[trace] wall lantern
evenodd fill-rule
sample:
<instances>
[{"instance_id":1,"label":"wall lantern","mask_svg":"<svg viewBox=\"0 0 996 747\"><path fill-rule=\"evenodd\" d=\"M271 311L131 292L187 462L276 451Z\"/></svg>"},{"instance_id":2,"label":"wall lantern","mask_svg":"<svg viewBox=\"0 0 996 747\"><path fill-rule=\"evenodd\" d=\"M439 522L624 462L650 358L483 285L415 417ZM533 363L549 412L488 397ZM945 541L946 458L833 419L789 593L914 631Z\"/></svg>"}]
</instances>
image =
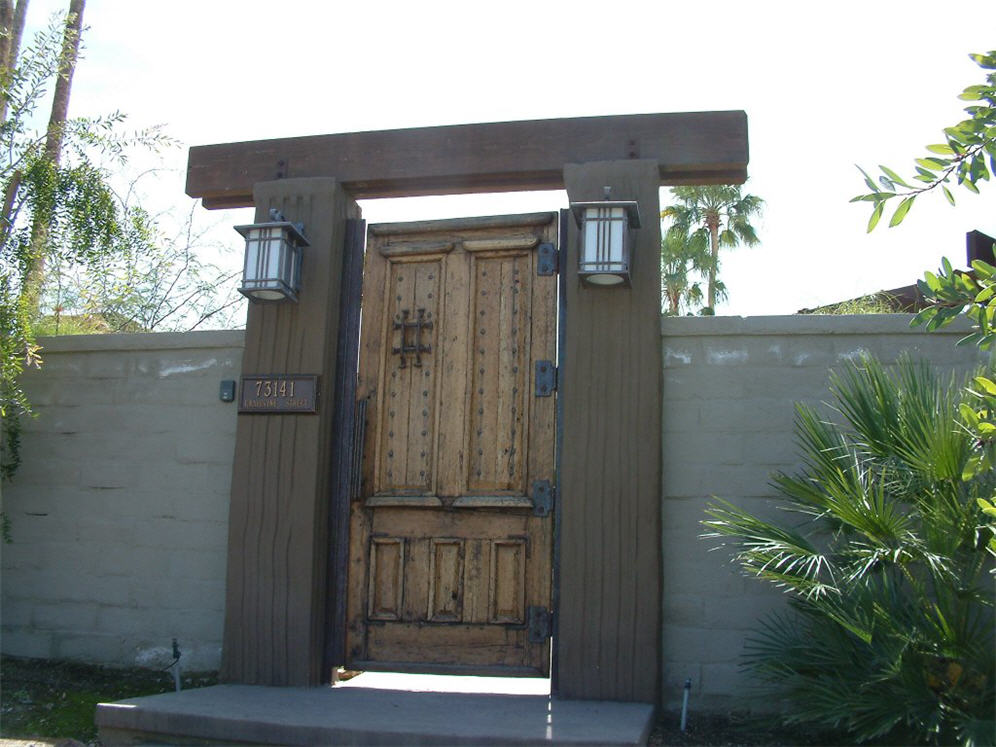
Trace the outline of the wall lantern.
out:
<instances>
[{"instance_id":1,"label":"wall lantern","mask_svg":"<svg viewBox=\"0 0 996 747\"><path fill-rule=\"evenodd\" d=\"M588 285L601 286L630 285L630 275L634 237L634 230L641 227L638 203L634 201L614 201L610 199L610 187L605 187L604 201L571 203L570 207L580 229L579 242L579 278Z\"/></svg>"},{"instance_id":2,"label":"wall lantern","mask_svg":"<svg viewBox=\"0 0 996 747\"><path fill-rule=\"evenodd\" d=\"M300 275L302 248L310 245L303 233L303 224L288 222L278 210L270 208L270 222L238 226L234 228L246 239L246 248L243 281L239 291L253 302L279 301L287 299L297 302L297 293L300 287Z\"/></svg>"}]
</instances>

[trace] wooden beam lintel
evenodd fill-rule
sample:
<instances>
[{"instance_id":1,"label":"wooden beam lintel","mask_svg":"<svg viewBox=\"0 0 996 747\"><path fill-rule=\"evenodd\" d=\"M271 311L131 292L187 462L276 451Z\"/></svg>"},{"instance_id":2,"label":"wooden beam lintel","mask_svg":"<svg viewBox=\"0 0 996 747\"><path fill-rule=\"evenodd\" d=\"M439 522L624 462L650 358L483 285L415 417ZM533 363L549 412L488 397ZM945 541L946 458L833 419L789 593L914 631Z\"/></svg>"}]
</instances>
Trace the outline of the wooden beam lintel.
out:
<instances>
[{"instance_id":1,"label":"wooden beam lintel","mask_svg":"<svg viewBox=\"0 0 996 747\"><path fill-rule=\"evenodd\" d=\"M251 207L253 183L295 177L335 177L355 199L434 195L562 189L564 164L649 158L658 161L661 185L741 183L747 178L748 147L746 114L740 111L635 115L497 123L327 135L193 147L189 153L186 194L202 200L206 208Z\"/></svg>"}]
</instances>

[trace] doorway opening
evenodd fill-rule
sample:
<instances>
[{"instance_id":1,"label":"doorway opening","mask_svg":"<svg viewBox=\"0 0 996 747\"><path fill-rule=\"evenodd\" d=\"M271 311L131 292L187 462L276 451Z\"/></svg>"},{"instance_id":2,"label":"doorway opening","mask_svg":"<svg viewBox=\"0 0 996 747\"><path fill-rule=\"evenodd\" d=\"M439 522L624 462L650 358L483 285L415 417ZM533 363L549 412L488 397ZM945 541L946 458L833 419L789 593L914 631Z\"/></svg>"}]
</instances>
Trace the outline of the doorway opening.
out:
<instances>
[{"instance_id":1,"label":"doorway opening","mask_svg":"<svg viewBox=\"0 0 996 747\"><path fill-rule=\"evenodd\" d=\"M345 649L345 666L364 673L342 682L342 686L441 688L454 692L507 690L549 694L553 627L554 501L559 280L542 259L558 252L560 225L559 212L370 225L365 253L357 397L363 417L360 489L351 497ZM495 677L522 679L519 684L494 682Z\"/></svg>"}]
</instances>

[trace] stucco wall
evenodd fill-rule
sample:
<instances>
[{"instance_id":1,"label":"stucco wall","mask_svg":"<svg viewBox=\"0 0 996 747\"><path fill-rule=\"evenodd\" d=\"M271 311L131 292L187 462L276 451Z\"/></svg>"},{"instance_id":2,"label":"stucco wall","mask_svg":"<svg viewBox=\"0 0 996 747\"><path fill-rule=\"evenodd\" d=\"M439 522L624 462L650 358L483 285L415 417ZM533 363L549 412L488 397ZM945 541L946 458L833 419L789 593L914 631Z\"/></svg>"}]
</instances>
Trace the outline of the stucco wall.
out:
<instances>
[{"instance_id":1,"label":"stucco wall","mask_svg":"<svg viewBox=\"0 0 996 747\"><path fill-rule=\"evenodd\" d=\"M12 544L2 545L2 650L10 655L60 657L122 665L167 665L172 638L178 639L185 669L218 668L222 633L229 494L237 407L219 400L219 381L238 378L243 342L242 332L202 332L184 334L65 337L41 339L44 368L27 373L23 381L38 417L23 420L23 462L12 482L3 486L4 509L12 522Z\"/></svg>"},{"instance_id":2,"label":"stucco wall","mask_svg":"<svg viewBox=\"0 0 996 747\"><path fill-rule=\"evenodd\" d=\"M784 604L783 597L758 580L743 578L729 561L729 552L699 537L708 497L719 496L751 510L771 511L769 477L775 471L795 472L799 464L793 434L794 402L818 403L828 401L828 370L867 351L890 363L905 351L946 368L968 370L984 360L976 348L954 347L965 328L929 334L909 328L909 315L876 316L802 316L739 318L665 318L662 322L664 358L663 395L663 643L664 705L679 703L685 678L692 678L691 707L712 710L742 705L751 683L737 669L745 637L765 613Z\"/></svg>"}]
</instances>

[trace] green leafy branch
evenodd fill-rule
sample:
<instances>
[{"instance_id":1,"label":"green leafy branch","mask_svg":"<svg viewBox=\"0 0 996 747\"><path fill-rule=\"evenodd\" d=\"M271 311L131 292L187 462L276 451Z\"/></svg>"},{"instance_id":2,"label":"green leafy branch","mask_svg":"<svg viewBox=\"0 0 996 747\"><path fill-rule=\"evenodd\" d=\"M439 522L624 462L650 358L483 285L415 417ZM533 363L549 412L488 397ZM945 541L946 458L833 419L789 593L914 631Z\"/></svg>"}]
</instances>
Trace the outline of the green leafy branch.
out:
<instances>
[{"instance_id":1,"label":"green leafy branch","mask_svg":"<svg viewBox=\"0 0 996 747\"><path fill-rule=\"evenodd\" d=\"M996 342L996 306L992 303L996 290L996 268L981 260L972 261L973 272L955 270L948 258L943 258L941 267L937 273L926 272L923 280L918 281L918 287L929 306L918 313L911 322L911 326L924 326L927 331L933 331L947 325L963 313L973 324L973 332L959 340L958 345L975 344L981 349L990 349Z\"/></svg>"},{"instance_id":2,"label":"green leafy branch","mask_svg":"<svg viewBox=\"0 0 996 747\"><path fill-rule=\"evenodd\" d=\"M906 180L889 167L879 165L881 173L876 182L865 170L858 166L871 192L853 197L851 202L871 202L873 206L867 229L870 233L878 225L888 203L897 198L901 199L889 222L890 228L899 225L907 215L919 195L940 188L950 204L955 205L954 195L947 185L955 178L957 185L975 193L979 192L978 183L989 180L991 174L996 174L996 50L983 54L970 54L970 58L985 70L990 70L984 84L967 86L959 97L963 100L977 102L965 108L969 118L943 130L946 142L927 146L930 156L915 159L915 174Z\"/></svg>"},{"instance_id":3,"label":"green leafy branch","mask_svg":"<svg viewBox=\"0 0 996 747\"><path fill-rule=\"evenodd\" d=\"M33 332L39 321L39 303L48 263L73 262L94 265L121 252L123 242L129 238L127 220L115 199L110 183L133 146L155 151L174 143L156 127L123 134L124 115L117 111L103 117L68 119L54 107L46 129L36 128L38 109L51 89L58 100L60 83L70 80L79 40L79 27L60 14L20 52L16 44L9 49L9 57L0 61L0 477L8 479L18 464L18 417L32 414L29 401L18 380L25 367L41 364ZM3 27L0 32L9 42L12 29ZM61 94L67 102L70 90L67 83Z\"/></svg>"}]
</instances>

